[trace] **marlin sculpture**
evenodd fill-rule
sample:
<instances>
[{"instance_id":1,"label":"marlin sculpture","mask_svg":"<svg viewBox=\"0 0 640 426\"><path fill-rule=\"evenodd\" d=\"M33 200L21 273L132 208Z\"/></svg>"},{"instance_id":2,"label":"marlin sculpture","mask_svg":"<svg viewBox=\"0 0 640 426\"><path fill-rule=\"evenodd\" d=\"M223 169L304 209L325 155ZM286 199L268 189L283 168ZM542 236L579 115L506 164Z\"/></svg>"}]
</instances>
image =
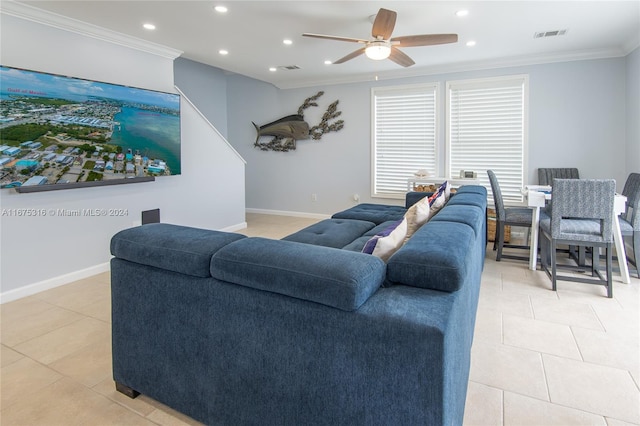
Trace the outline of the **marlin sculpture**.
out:
<instances>
[{"instance_id":1,"label":"marlin sculpture","mask_svg":"<svg viewBox=\"0 0 640 426\"><path fill-rule=\"evenodd\" d=\"M264 125L259 126L252 122L257 132L256 145L261 136L270 136L293 139L293 140L308 139L309 137L309 125L304 120L303 116L298 114L294 114L282 118Z\"/></svg>"},{"instance_id":2,"label":"marlin sculpture","mask_svg":"<svg viewBox=\"0 0 640 426\"><path fill-rule=\"evenodd\" d=\"M298 108L297 114L289 115L259 127L252 121L257 133L256 141L254 146L264 151L270 150L284 152L296 149L296 141L302 139L308 139L319 140L325 133L338 131L343 128L344 124L343 120L338 120L332 123L330 122L341 115L341 111L337 110L338 101L331 103L323 115L320 123L312 127L304 120L304 110L312 106L317 107L318 105L315 101L323 95L324 91L319 91L317 94L306 99L302 105ZM262 136L270 136L273 138L267 143L260 143L259 141Z\"/></svg>"}]
</instances>

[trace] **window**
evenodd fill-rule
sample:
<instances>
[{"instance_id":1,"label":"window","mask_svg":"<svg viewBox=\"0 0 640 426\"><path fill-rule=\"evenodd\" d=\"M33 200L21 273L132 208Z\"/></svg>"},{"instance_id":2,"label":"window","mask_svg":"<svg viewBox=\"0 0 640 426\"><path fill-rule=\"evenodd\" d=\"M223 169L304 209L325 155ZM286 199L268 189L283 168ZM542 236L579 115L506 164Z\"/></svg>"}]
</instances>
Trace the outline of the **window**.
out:
<instances>
[{"instance_id":1,"label":"window","mask_svg":"<svg viewBox=\"0 0 640 426\"><path fill-rule=\"evenodd\" d=\"M520 189L524 186L525 166L528 80L527 76L521 75L486 79L447 82L447 171L450 177L458 177L461 170L471 170L476 171L481 184L490 188L486 169L492 169L497 175L504 200L519 203L523 201Z\"/></svg>"},{"instance_id":2,"label":"window","mask_svg":"<svg viewBox=\"0 0 640 426\"><path fill-rule=\"evenodd\" d=\"M433 176L437 175L436 139L437 135L437 114L436 103L438 92L438 84L389 88L372 88L373 125L372 168L372 197L403 198L407 190L407 179L420 169L425 169Z\"/></svg>"}]
</instances>

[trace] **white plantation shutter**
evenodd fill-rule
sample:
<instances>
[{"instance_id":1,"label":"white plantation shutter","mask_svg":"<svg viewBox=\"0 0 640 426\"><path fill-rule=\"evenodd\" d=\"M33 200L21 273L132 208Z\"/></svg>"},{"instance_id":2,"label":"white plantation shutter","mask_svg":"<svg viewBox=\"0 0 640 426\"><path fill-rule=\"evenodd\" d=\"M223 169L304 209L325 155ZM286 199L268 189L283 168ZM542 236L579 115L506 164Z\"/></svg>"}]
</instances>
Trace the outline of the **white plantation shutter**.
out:
<instances>
[{"instance_id":1,"label":"white plantation shutter","mask_svg":"<svg viewBox=\"0 0 640 426\"><path fill-rule=\"evenodd\" d=\"M447 82L448 108L447 157L449 177L458 177L460 170L471 170L476 171L481 184L491 190L486 170L491 169L496 173L505 203L519 203L523 201L521 189L524 185L525 167L525 154L528 80L526 76L509 76L489 79L451 82Z\"/></svg>"},{"instance_id":2,"label":"white plantation shutter","mask_svg":"<svg viewBox=\"0 0 640 426\"><path fill-rule=\"evenodd\" d=\"M436 133L437 117L436 112L437 84L399 88L372 88L373 106L373 134L372 159L373 181L372 196L396 198L404 197L407 190L407 179L420 169L425 169L433 176L437 175L436 156Z\"/></svg>"}]
</instances>

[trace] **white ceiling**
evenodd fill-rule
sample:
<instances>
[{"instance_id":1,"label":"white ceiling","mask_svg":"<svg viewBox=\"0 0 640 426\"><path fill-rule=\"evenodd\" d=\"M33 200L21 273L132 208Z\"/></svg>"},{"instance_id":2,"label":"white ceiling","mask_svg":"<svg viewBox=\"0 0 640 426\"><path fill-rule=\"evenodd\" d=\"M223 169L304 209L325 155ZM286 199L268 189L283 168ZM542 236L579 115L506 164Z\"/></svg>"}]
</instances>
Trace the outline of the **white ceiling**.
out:
<instances>
[{"instance_id":1,"label":"white ceiling","mask_svg":"<svg viewBox=\"0 0 640 426\"><path fill-rule=\"evenodd\" d=\"M333 83L382 79L474 69L591 58L624 56L640 45L640 1L402 1L237 1L231 0L183 1L18 1L20 3L183 52L182 57L271 83L280 88L288 88ZM370 17L382 7L397 11L398 16L393 36L442 33L458 33L459 43L425 47L411 47L403 50L417 63L406 69L389 60L373 61L363 55L343 64L325 65L324 60L336 60L359 48L360 44L302 37L303 32L317 33L369 39L372 25ZM534 39L534 33L567 29L567 35ZM293 71L279 68L275 73L268 68L290 65L301 67ZM213 6L221 4L229 8L224 15L214 11ZM147 22L157 25L154 31L144 30L142 25ZM457 17L455 12L462 9L470 11L466 17ZM217 52L222 48L230 53L224 57ZM289 46L282 44L286 37L294 43ZM477 44L467 48L466 43L472 40Z\"/></svg>"}]
</instances>

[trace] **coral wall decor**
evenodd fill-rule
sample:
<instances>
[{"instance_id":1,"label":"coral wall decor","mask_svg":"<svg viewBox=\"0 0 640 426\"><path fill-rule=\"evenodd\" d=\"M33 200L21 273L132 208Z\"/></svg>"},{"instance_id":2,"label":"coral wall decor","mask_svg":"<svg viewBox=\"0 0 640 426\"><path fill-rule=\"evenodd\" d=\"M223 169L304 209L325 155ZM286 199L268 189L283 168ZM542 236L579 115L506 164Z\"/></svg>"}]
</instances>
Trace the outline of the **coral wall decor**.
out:
<instances>
[{"instance_id":1,"label":"coral wall decor","mask_svg":"<svg viewBox=\"0 0 640 426\"><path fill-rule=\"evenodd\" d=\"M318 105L315 101L325 93L322 90L315 95L306 99L302 105L298 108L297 114L287 116L267 124L259 126L252 122L257 132L256 140L253 146L265 151L271 150L276 151L285 152L296 149L296 141L305 139L320 140L323 134L338 131L344 127L344 120L333 121L343 113L337 110L338 100L329 105L320 122L316 125L310 127L308 123L304 120L304 110L312 106L317 107ZM272 138L267 142L260 143L260 138L264 136L271 136Z\"/></svg>"}]
</instances>

